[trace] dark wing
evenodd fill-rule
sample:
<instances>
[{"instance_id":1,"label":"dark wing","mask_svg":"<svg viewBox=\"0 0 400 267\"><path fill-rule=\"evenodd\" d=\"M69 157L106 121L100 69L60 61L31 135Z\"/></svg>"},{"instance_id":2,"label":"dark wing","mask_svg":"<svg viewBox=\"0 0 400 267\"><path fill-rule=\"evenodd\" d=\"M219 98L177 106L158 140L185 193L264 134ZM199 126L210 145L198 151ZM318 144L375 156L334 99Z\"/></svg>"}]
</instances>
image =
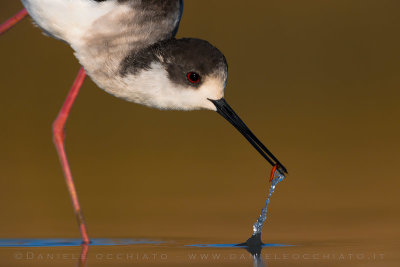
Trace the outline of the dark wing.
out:
<instances>
[{"instance_id":1,"label":"dark wing","mask_svg":"<svg viewBox=\"0 0 400 267\"><path fill-rule=\"evenodd\" d=\"M180 0L180 10L178 22L173 32L173 37L175 37L179 29L181 19L183 14L184 8L184 0Z\"/></svg>"}]
</instances>

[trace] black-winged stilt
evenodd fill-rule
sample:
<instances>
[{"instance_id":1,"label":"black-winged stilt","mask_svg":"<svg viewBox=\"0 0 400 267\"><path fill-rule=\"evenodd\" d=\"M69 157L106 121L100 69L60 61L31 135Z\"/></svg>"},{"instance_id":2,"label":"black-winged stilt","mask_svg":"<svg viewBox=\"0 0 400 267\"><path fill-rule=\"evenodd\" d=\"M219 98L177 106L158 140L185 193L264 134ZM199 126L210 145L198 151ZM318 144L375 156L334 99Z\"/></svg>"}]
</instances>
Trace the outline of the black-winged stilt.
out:
<instances>
[{"instance_id":1,"label":"black-winged stilt","mask_svg":"<svg viewBox=\"0 0 400 267\"><path fill-rule=\"evenodd\" d=\"M183 0L22 0L25 9L0 26L0 35L29 14L37 25L48 35L66 42L74 49L75 55L82 66L62 108L53 125L53 139L59 156L74 209L80 228L83 243L90 243L65 150L64 141L64 129L69 113L87 74L100 88L117 97L136 103L159 109L192 110L204 109L218 112L236 128L273 167L271 178L277 170L283 173L287 173L286 169L249 129L227 103L223 97L228 75L228 66L224 55L215 47L206 41L192 38L175 39L183 11Z\"/></svg>"}]
</instances>

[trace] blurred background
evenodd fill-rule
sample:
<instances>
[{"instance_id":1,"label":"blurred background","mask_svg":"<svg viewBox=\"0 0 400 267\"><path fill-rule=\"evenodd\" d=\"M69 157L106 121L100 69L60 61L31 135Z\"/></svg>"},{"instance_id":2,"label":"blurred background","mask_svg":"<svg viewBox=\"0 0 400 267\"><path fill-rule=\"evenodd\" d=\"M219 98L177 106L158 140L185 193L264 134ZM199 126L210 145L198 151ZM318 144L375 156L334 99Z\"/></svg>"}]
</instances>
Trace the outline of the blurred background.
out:
<instances>
[{"instance_id":1,"label":"blurred background","mask_svg":"<svg viewBox=\"0 0 400 267\"><path fill-rule=\"evenodd\" d=\"M230 69L226 98L253 131L288 169L290 174L273 196L263 236L264 242L310 242L320 240L354 239L387 240L400 238L399 178L400 54L400 2L396 0L258 1L198 0L187 1L178 37L195 37L205 39L217 46L226 55ZM67 125L66 148L91 237L203 238L220 242L239 243L251 235L252 226L263 206L268 188L267 184L271 168L237 131L217 114L209 111L185 112L155 110L120 100L104 92L88 79L83 86ZM44 36L28 19L0 38L0 75L1 83L0 112L0 213L0 238L22 238L79 237L78 230L55 149L52 142L51 126L79 69L79 64L66 44ZM5 20L22 8L20 1L2 0L0 4L0 22Z\"/></svg>"}]
</instances>

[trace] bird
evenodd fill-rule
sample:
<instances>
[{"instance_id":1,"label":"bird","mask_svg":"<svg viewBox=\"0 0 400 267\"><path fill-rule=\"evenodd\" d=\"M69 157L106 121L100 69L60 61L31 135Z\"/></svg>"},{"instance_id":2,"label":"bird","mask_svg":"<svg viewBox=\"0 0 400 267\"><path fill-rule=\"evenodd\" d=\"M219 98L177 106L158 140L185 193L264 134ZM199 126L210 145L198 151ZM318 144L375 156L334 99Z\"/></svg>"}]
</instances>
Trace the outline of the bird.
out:
<instances>
[{"instance_id":1,"label":"bird","mask_svg":"<svg viewBox=\"0 0 400 267\"><path fill-rule=\"evenodd\" d=\"M71 46L77 59L82 66L52 127L53 137L80 230L82 243L89 245L90 241L65 149L65 126L70 110L87 75L102 89L112 95L130 102L164 110L210 110L218 113L237 129L273 168L271 174L271 179L275 172L287 173L287 169L283 165L250 130L224 98L228 77L228 63L223 53L208 41L195 38L176 38L184 8L184 0L22 0L24 9L0 26L0 34L5 32L29 14L33 21L46 35L62 41Z\"/></svg>"}]
</instances>

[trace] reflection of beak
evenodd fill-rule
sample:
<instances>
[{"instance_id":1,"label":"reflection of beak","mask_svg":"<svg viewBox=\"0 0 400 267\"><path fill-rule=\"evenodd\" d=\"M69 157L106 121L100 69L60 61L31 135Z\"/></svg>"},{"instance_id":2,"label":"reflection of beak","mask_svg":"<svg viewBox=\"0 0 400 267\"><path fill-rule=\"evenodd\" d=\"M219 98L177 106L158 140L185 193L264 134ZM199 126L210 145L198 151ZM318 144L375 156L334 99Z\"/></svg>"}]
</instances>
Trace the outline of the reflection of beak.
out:
<instances>
[{"instance_id":1,"label":"reflection of beak","mask_svg":"<svg viewBox=\"0 0 400 267\"><path fill-rule=\"evenodd\" d=\"M287 170L276 158L259 140L250 130L245 124L227 103L224 98L222 98L218 100L214 100L208 99L217 107L217 112L221 115L227 120L244 136L263 157L274 167L273 174L277 170L283 173L287 173Z\"/></svg>"}]
</instances>

